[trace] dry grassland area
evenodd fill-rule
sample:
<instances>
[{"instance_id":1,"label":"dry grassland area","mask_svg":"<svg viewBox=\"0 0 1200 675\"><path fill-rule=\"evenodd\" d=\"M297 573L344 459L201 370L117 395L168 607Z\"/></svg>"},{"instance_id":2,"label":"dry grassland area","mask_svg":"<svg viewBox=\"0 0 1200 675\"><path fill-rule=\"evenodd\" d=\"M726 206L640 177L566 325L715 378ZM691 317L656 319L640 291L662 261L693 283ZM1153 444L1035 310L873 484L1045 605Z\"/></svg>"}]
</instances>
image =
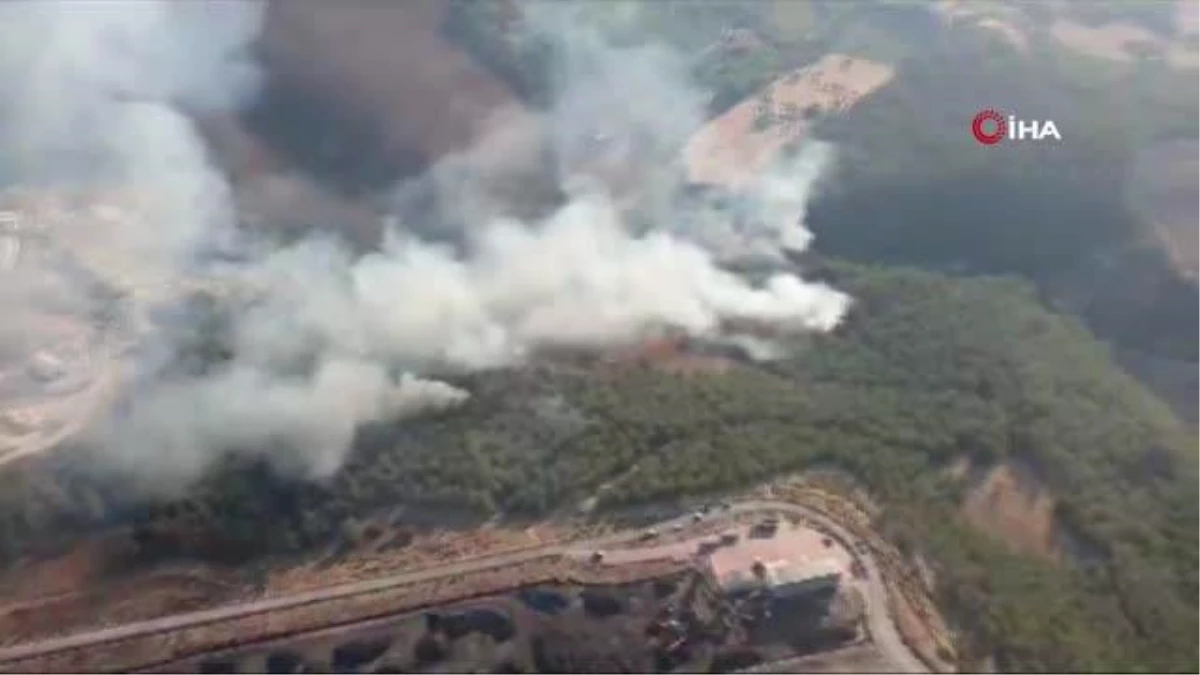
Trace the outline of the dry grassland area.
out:
<instances>
[{"instance_id":1,"label":"dry grassland area","mask_svg":"<svg viewBox=\"0 0 1200 675\"><path fill-rule=\"evenodd\" d=\"M844 55L829 54L814 64L779 77L762 91L709 122L690 139L684 151L689 182L736 189L767 169L783 149L802 140L808 126L817 116L839 114L847 110L862 98L887 84L894 74L890 66Z\"/></svg>"}]
</instances>

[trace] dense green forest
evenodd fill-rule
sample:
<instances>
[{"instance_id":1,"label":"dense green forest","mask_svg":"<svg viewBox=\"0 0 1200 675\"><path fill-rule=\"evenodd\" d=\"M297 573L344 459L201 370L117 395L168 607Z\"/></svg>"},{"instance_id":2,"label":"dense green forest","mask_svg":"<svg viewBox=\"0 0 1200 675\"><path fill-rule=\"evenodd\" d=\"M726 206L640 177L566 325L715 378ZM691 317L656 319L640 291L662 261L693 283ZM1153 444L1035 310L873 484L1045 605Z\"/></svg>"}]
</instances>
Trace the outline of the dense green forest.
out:
<instances>
[{"instance_id":1,"label":"dense green forest","mask_svg":"<svg viewBox=\"0 0 1200 675\"><path fill-rule=\"evenodd\" d=\"M1101 337L1163 357L1196 363L1199 338L1196 285L1172 271L1166 251L1145 236L1145 226L1129 208L1127 182L1134 151L1156 141L1197 137L1197 83L1194 72L1175 72L1164 67L1111 65L1082 61L1058 49L1042 48L1027 56L996 45L969 31L947 31L919 55L901 62L896 81L840 118L823 120L817 134L836 143L841 159L838 171L811 209L809 221L825 252L857 260L919 266L958 273L1015 273L1034 281L1048 299L1064 299ZM967 131L973 113L992 106L1027 119L1053 119L1064 135L1063 142L978 147Z\"/></svg>"},{"instance_id":2,"label":"dense green forest","mask_svg":"<svg viewBox=\"0 0 1200 675\"><path fill-rule=\"evenodd\" d=\"M265 466L230 461L177 502L112 508L117 498L94 479L0 474L0 538L9 556L54 531L79 534L107 519L129 523L147 561L184 555L235 563L268 554L322 550L370 513L405 503L421 510L535 515L576 504L613 480L600 505L606 508L740 486L810 466L835 466L855 474L888 508L888 535L939 563L943 604L967 629L966 654L996 654L1003 669L1195 668L1197 535L1195 442L1160 403L1114 365L1107 350L1072 319L1046 311L1028 283L1002 278L955 279L925 272L824 263L816 270L856 296L852 316L834 334L803 340L789 359L764 366L741 366L723 375L685 376L634 367L595 370L560 364L474 376L467 384L477 394L466 407L436 417L364 430L344 470L323 485L290 481ZM1033 466L1059 499L1058 518L1091 552L1064 569L1016 554L965 525L956 512L964 488L941 469L963 455L981 467L1012 457Z\"/></svg>"}]
</instances>

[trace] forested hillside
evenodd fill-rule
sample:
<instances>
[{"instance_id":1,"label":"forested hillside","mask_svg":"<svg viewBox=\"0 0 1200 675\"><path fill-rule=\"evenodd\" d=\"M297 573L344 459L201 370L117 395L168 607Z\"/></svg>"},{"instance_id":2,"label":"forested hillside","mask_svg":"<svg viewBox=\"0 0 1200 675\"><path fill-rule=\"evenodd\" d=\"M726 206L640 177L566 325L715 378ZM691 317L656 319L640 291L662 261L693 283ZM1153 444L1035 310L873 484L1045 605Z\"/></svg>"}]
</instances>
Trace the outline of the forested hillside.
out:
<instances>
[{"instance_id":1,"label":"forested hillside","mask_svg":"<svg viewBox=\"0 0 1200 675\"><path fill-rule=\"evenodd\" d=\"M812 207L809 220L825 252L864 261L907 264L965 273L1016 273L1036 282L1046 296L1081 314L1100 337L1162 357L1197 362L1197 286L1173 271L1167 252L1151 241L1129 202L1128 176L1136 148L1165 139L1197 138L1197 84L1194 72L1175 72L1159 65L1105 65L1047 47L1026 55L990 42L986 32L946 31L923 52L902 62L895 82L842 117L825 120L817 133L837 143L843 160L829 190ZM991 106L1026 119L1054 119L1063 136L1062 142L979 147L967 131L973 113Z\"/></svg>"},{"instance_id":2,"label":"forested hillside","mask_svg":"<svg viewBox=\"0 0 1200 675\"><path fill-rule=\"evenodd\" d=\"M1097 21L1121 19L1169 32L1173 4L1134 10L1115 2L1070 3L1055 7L997 3L991 9L1024 37L1017 45L997 31L972 21L952 21L922 3L818 2L663 2L651 3L598 3L582 7L578 21L604 33L614 44L668 43L691 64L696 85L710 94L710 114L723 111L789 70L808 65L831 51L874 59L897 68L893 82L840 115L817 119L813 135L837 145L839 168L810 210L809 223L825 253L863 262L913 265L950 273L1017 274L1034 281L1047 300L1081 316L1101 338L1146 355L1196 364L1200 298L1195 284L1172 269L1169 252L1149 234L1149 224L1132 208L1130 176L1137 152L1153 144L1200 136L1195 71L1173 67L1146 54L1127 62L1100 59L1071 51L1050 34L1048 26L1057 15ZM524 29L508 3L453 3L445 28L448 35L537 103L551 97L555 75L546 68L553 45L544 36ZM1064 137L1062 143L979 146L968 132L972 116L988 107L1029 120L1054 120Z\"/></svg>"},{"instance_id":3,"label":"forested hillside","mask_svg":"<svg viewBox=\"0 0 1200 675\"><path fill-rule=\"evenodd\" d=\"M840 467L856 475L887 507L892 536L937 562L945 604L968 630L967 654L997 654L1003 669L1086 669L1148 664L1170 670L1195 668L1197 535L1195 445L1162 404L1114 365L1108 352L1073 320L1044 310L1029 284L1003 279L958 280L921 272L828 264L821 270L858 299L849 321L835 333L798 345L797 356L767 367L739 366L724 374L680 375L631 366L590 369L556 364L480 376L469 384L477 394L466 407L439 417L364 431L348 466L324 486L288 481L264 466L225 466L182 500L125 512L146 561L183 554L233 562L268 553L300 553L324 548L356 521L376 510L403 504L484 516L495 511L533 515L580 502L617 477L601 506L618 506L749 484L784 472L819 465ZM1034 465L1059 499L1057 517L1093 554L1063 567L1021 556L966 525L957 512L964 487L942 469L963 456L982 467L1014 457ZM3 475L3 543L10 556L36 537L92 527L111 499L91 481L33 480L14 472Z\"/></svg>"},{"instance_id":4,"label":"forested hillside","mask_svg":"<svg viewBox=\"0 0 1200 675\"><path fill-rule=\"evenodd\" d=\"M6 563L102 532L131 545L141 566L182 559L228 564L320 555L351 544L364 521L403 507L428 519L539 518L595 499L600 512L755 484L792 471L831 466L855 477L883 507L885 535L932 564L941 606L960 629L964 669L977 669L991 657L1001 671L1197 670L1198 440L1163 403L1117 365L1112 344L1195 369L1197 343L1197 288L1176 276L1125 200L1127 166L1139 144L1197 136L1196 79L1143 60L1110 67L1052 48L1031 22L1029 51L1020 52L992 30L937 30L929 12L906 3L664 2L638 15L625 3L589 3L584 7L616 38L634 43L654 34L684 51L715 112L749 94L778 74L834 49L887 61L899 70L895 81L842 116L818 121L815 134L836 144L841 162L808 212L820 257L805 262L805 275L825 278L855 299L847 320L833 333L797 339L783 360L686 375L638 365L556 358L460 378L473 397L462 407L428 417L360 429L346 466L322 483L300 481L245 453L229 459L186 492L166 501L147 501L90 461L87 448L65 448L0 474L0 560ZM975 485L953 467L980 472L1015 464L1028 467L1052 498L1054 530L1071 543L1057 556L1033 557L967 519L962 505ZM518 18L498 2L452 2L442 29L535 106L551 97L550 43L506 32ZM980 148L969 136L970 117L989 106L1030 119L1054 119L1065 137L1059 145ZM195 362L216 369L228 355L214 320L212 334L197 334Z\"/></svg>"}]
</instances>

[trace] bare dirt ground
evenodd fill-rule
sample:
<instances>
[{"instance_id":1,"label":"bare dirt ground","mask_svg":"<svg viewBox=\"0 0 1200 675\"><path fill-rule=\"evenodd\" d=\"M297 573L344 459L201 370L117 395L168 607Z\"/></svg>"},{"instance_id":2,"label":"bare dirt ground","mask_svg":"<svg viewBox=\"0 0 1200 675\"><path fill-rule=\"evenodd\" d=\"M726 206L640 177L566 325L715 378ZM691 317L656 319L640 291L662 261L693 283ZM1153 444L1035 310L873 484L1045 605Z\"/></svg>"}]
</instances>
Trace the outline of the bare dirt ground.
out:
<instances>
[{"instance_id":1,"label":"bare dirt ground","mask_svg":"<svg viewBox=\"0 0 1200 675\"><path fill-rule=\"evenodd\" d=\"M20 564L0 577L0 596L5 598L5 606L24 604L39 598L46 598L78 593L99 578L104 572L103 561L109 558L110 554L104 542L82 542L64 555L44 561Z\"/></svg>"},{"instance_id":2,"label":"bare dirt ground","mask_svg":"<svg viewBox=\"0 0 1200 675\"><path fill-rule=\"evenodd\" d=\"M970 485L962 506L962 513L974 526L1008 544L1017 550L1057 562L1092 558L1097 553L1057 518L1055 512L1056 498L1044 485L1033 468L1018 460L1012 460L988 467L974 467L961 460L950 465L950 474L959 476Z\"/></svg>"},{"instance_id":3,"label":"bare dirt ground","mask_svg":"<svg viewBox=\"0 0 1200 675\"><path fill-rule=\"evenodd\" d=\"M808 119L818 115L837 114L845 111L859 100L888 83L895 72L891 66L845 55L828 54L815 64L785 75L701 128L687 143L684 154L689 181L696 184L713 185L736 189L762 173L784 148L804 138Z\"/></svg>"},{"instance_id":4,"label":"bare dirt ground","mask_svg":"<svg viewBox=\"0 0 1200 675\"><path fill-rule=\"evenodd\" d=\"M649 341L627 349L617 350L603 358L602 362L609 367L643 367L685 375L718 374L724 373L738 364L734 360L723 356L702 354L689 350L684 339L663 338Z\"/></svg>"},{"instance_id":5,"label":"bare dirt ground","mask_svg":"<svg viewBox=\"0 0 1200 675\"><path fill-rule=\"evenodd\" d=\"M933 11L938 12L950 25L957 25L974 23L978 27L993 31L1007 41L1015 48L1021 51L1027 50L1029 46L1028 35L1017 26L1021 17L1017 16L1020 8L1008 7L998 3L989 3L965 2L961 0L941 0L933 7Z\"/></svg>"},{"instance_id":6,"label":"bare dirt ground","mask_svg":"<svg viewBox=\"0 0 1200 675\"><path fill-rule=\"evenodd\" d=\"M975 526L997 536L1022 551L1054 559L1059 556L1054 521L1054 498L1027 468L1015 463L998 465L973 478L972 485L962 508L967 519Z\"/></svg>"},{"instance_id":7,"label":"bare dirt ground","mask_svg":"<svg viewBox=\"0 0 1200 675\"><path fill-rule=\"evenodd\" d=\"M1063 45L1086 55L1126 63L1132 62L1139 52L1158 54L1174 67L1180 69L1194 69L1200 66L1200 54L1194 45L1174 36L1157 35L1149 30L1129 23L1114 22L1103 26L1093 27L1066 19L1058 19L1051 25L1051 34ZM1195 3L1181 3L1181 7L1190 4L1194 9ZM1185 7L1180 14L1187 12Z\"/></svg>"},{"instance_id":8,"label":"bare dirt ground","mask_svg":"<svg viewBox=\"0 0 1200 675\"><path fill-rule=\"evenodd\" d=\"M96 586L91 590L49 598L42 598L27 604L7 604L0 607L0 635L4 636L3 644L13 644L34 638L69 630L89 628L89 622L71 620L90 616L103 617L104 623L124 623L138 620L148 615L161 616L191 611L238 599L237 588L215 581L206 573L159 574Z\"/></svg>"},{"instance_id":9,"label":"bare dirt ground","mask_svg":"<svg viewBox=\"0 0 1200 675\"><path fill-rule=\"evenodd\" d=\"M264 595L280 595L366 579L401 570L435 565L439 562L510 550L519 550L602 533L598 529L588 530L538 523L526 528L487 526L475 530L461 531L438 529L422 531L405 528L383 530L377 541L365 544L334 558L317 559L272 571L264 585Z\"/></svg>"},{"instance_id":10,"label":"bare dirt ground","mask_svg":"<svg viewBox=\"0 0 1200 675\"><path fill-rule=\"evenodd\" d=\"M1114 23L1101 27L1093 27L1065 19L1058 19L1051 27L1051 32L1063 45L1087 55L1116 61L1129 62L1135 58L1134 50L1140 47L1155 48L1159 43L1158 37L1143 27L1125 23Z\"/></svg>"},{"instance_id":11,"label":"bare dirt ground","mask_svg":"<svg viewBox=\"0 0 1200 675\"><path fill-rule=\"evenodd\" d=\"M237 585L235 579L216 570L197 566L163 568L136 575L121 575L109 563L122 557L120 546L111 541L97 540L83 543L62 556L38 563L27 563L5 571L0 581L0 644L11 644L76 630L83 630L101 623L120 623L192 610L237 599L245 590Z\"/></svg>"}]
</instances>

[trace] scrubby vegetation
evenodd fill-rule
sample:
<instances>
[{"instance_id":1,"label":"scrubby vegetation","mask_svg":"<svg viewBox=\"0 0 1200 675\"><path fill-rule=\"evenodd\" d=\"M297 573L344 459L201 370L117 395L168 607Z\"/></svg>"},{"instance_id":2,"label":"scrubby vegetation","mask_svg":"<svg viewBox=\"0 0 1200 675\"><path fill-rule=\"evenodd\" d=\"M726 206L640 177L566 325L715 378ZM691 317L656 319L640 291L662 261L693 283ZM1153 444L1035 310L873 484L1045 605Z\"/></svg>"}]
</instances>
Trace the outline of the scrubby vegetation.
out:
<instances>
[{"instance_id":1,"label":"scrubby vegetation","mask_svg":"<svg viewBox=\"0 0 1200 675\"><path fill-rule=\"evenodd\" d=\"M1151 238L1129 205L1128 169L1137 150L1157 141L1197 138L1195 74L1145 62L1115 65L1075 54L1050 42L1034 41L1027 54L1015 50L984 30L944 30L919 53L899 62L896 80L842 117L821 120L817 135L836 142L841 160L838 172L811 210L809 222L827 253L865 262L912 265L955 273L1018 274L1035 282L1045 299L1081 315L1096 334L1121 346L1195 365L1197 358L1197 287L1172 269L1167 252ZM1016 143L981 149L968 134L971 117L979 110L993 107L1023 119L1054 120L1064 137L1060 143Z\"/></svg>"}]
</instances>

